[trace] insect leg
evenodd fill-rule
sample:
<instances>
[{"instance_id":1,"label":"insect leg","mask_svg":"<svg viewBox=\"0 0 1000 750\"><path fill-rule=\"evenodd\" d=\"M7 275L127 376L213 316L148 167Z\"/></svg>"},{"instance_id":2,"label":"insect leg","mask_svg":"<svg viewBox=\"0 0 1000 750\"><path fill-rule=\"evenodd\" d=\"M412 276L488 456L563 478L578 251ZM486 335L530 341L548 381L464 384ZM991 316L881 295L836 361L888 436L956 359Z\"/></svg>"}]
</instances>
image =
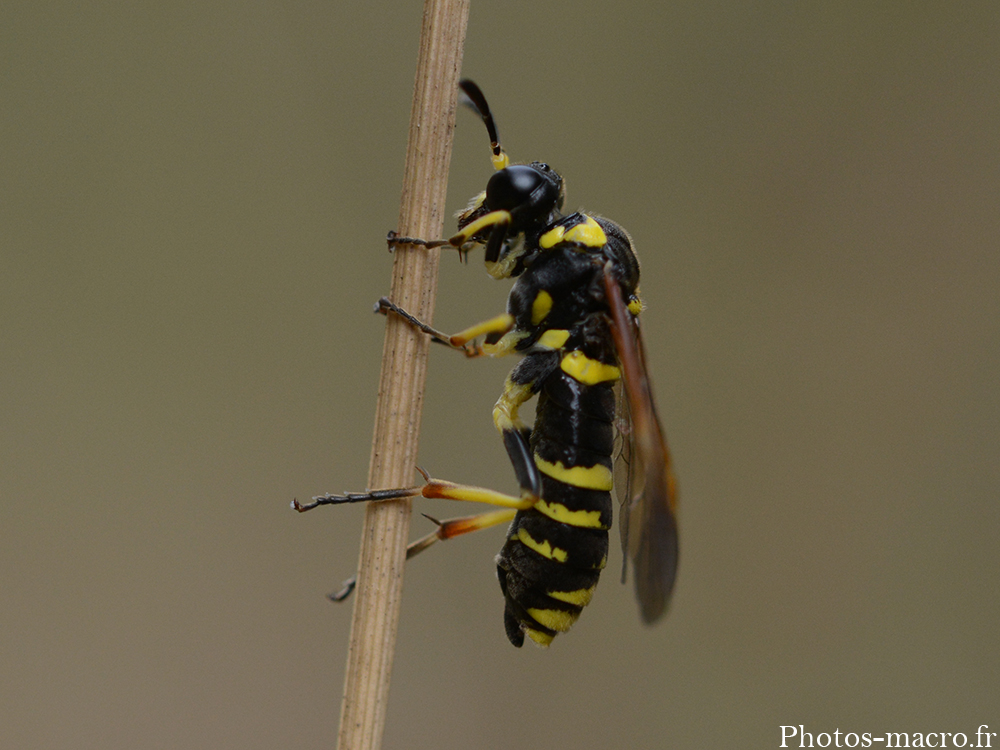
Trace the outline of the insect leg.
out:
<instances>
[{"instance_id":1,"label":"insect leg","mask_svg":"<svg viewBox=\"0 0 1000 750\"><path fill-rule=\"evenodd\" d=\"M443 521L438 521L424 514L426 518L434 522L438 528L433 532L409 544L406 551L406 560L410 559L440 540L445 540L505 523L510 522L516 514L516 510L501 510L488 512L472 516L450 519ZM357 577L355 576L344 582L341 590L328 595L329 599L336 602L344 601L353 591L356 586Z\"/></svg>"},{"instance_id":2,"label":"insect leg","mask_svg":"<svg viewBox=\"0 0 1000 750\"><path fill-rule=\"evenodd\" d=\"M529 508L537 501L537 497L515 497L484 488L454 483L430 478L424 471L418 469L427 481L423 488L408 488L372 491L367 493L346 493L342 495L327 495L314 498L312 503L303 504L293 501L293 507L301 512L323 505L395 499L418 496L484 503L501 507L505 510L487 512L482 514L438 522L438 529L408 545L406 558L409 559L439 541L511 521L518 510ZM356 577L346 580L341 590L328 596L332 601L342 601L350 595L356 584Z\"/></svg>"},{"instance_id":3,"label":"insect leg","mask_svg":"<svg viewBox=\"0 0 1000 750\"><path fill-rule=\"evenodd\" d=\"M468 485L463 485L442 480L428 478L427 483L421 488L420 493L425 498L439 498L460 501L477 502L515 510L524 510L532 507L537 501L537 496L528 496L516 497L485 488Z\"/></svg>"},{"instance_id":4,"label":"insect leg","mask_svg":"<svg viewBox=\"0 0 1000 750\"><path fill-rule=\"evenodd\" d=\"M458 233L447 239L428 240L400 235L393 230L388 232L386 239L390 251L400 245L417 245L429 248L451 247L463 252L472 249L464 247L468 243L473 242L473 237L493 228L509 226L511 219L511 212L504 210L496 210L487 212L466 224Z\"/></svg>"},{"instance_id":5,"label":"insect leg","mask_svg":"<svg viewBox=\"0 0 1000 750\"><path fill-rule=\"evenodd\" d=\"M505 510L487 512L473 516L452 519L441 522L431 519L439 526L435 531L409 544L407 548L406 559L413 557L439 540L448 539L511 521L518 510L530 508L537 502L537 496L515 497L484 488L459 484L431 478L425 471L418 469L427 483L422 487L377 490L361 493L332 494L314 497L312 503L302 504L293 499L292 507L301 513L323 505L335 505L360 502L374 502L418 496L484 503L501 507ZM356 576L346 580L341 590L327 596L332 600L338 602L347 598L356 586Z\"/></svg>"},{"instance_id":6,"label":"insect leg","mask_svg":"<svg viewBox=\"0 0 1000 750\"><path fill-rule=\"evenodd\" d=\"M519 407L534 395L533 382L519 383L514 380L517 369L507 379L504 390L493 409L493 417L495 425L500 432L509 457L513 466L518 483L523 492L536 498L540 496L541 478L533 458L529 443L531 431L518 416Z\"/></svg>"},{"instance_id":7,"label":"insect leg","mask_svg":"<svg viewBox=\"0 0 1000 750\"><path fill-rule=\"evenodd\" d=\"M374 311L380 314L387 315L391 313L395 314L402 318L413 327L429 335L434 342L455 348L462 348L453 345L450 340L450 336L436 329L421 321L414 316L392 302L386 297L382 297L375 304Z\"/></svg>"},{"instance_id":8,"label":"insect leg","mask_svg":"<svg viewBox=\"0 0 1000 750\"><path fill-rule=\"evenodd\" d=\"M386 239L388 247L391 251L396 245L416 245L431 248L436 248L450 245L450 239L428 240L400 235L393 230L389 230Z\"/></svg>"},{"instance_id":9,"label":"insect leg","mask_svg":"<svg viewBox=\"0 0 1000 750\"><path fill-rule=\"evenodd\" d=\"M341 495L332 494L314 497L313 502L305 504L299 503L297 499L292 501L292 507L299 512L304 512L315 508L321 505L334 505L350 503L401 499L421 495L421 487L412 487L410 488L388 489L371 491L363 493L345 493Z\"/></svg>"},{"instance_id":10,"label":"insect leg","mask_svg":"<svg viewBox=\"0 0 1000 750\"><path fill-rule=\"evenodd\" d=\"M519 416L519 408L537 393L539 384L558 366L558 357L549 351L528 354L509 374L505 383L504 390L493 409L494 423L501 435L518 482L523 494L538 498L541 491L541 477L530 446L531 428L526 425Z\"/></svg>"},{"instance_id":11,"label":"insect leg","mask_svg":"<svg viewBox=\"0 0 1000 750\"><path fill-rule=\"evenodd\" d=\"M299 512L305 512L321 505L335 505L362 502L381 501L414 497L437 498L482 503L517 510L530 508L538 498L529 498L517 497L480 487L459 484L431 478L424 470L417 468L427 482L421 487L376 490L363 493L330 494L314 497L312 503L302 504L293 499L292 507Z\"/></svg>"},{"instance_id":12,"label":"insect leg","mask_svg":"<svg viewBox=\"0 0 1000 750\"><path fill-rule=\"evenodd\" d=\"M467 328L454 335L444 333L421 321L385 297L376 302L375 311L385 315L392 313L401 317L414 327L430 336L433 341L464 352L468 357L476 357L484 355L499 356L510 351L522 335L513 333L514 319L510 314L505 313ZM478 346L473 344L473 340L481 336L487 337L487 342L495 338L495 343L486 343Z\"/></svg>"}]
</instances>

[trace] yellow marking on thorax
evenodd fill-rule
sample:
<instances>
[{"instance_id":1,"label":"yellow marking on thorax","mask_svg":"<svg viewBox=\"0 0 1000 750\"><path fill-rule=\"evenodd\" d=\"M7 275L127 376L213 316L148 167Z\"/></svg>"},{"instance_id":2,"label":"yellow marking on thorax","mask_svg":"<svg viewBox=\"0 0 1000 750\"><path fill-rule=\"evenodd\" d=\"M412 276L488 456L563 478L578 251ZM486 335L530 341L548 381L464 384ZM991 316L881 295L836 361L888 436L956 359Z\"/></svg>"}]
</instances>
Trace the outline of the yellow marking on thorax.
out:
<instances>
[{"instance_id":1,"label":"yellow marking on thorax","mask_svg":"<svg viewBox=\"0 0 1000 750\"><path fill-rule=\"evenodd\" d=\"M572 591L547 591L548 596L561 601L583 607L588 605L596 588L596 584L586 589L580 589Z\"/></svg>"},{"instance_id":2,"label":"yellow marking on thorax","mask_svg":"<svg viewBox=\"0 0 1000 750\"><path fill-rule=\"evenodd\" d=\"M543 626L558 632L567 632L579 617L580 612L569 612L561 610L532 608L527 608L527 613Z\"/></svg>"},{"instance_id":3,"label":"yellow marking on thorax","mask_svg":"<svg viewBox=\"0 0 1000 750\"><path fill-rule=\"evenodd\" d=\"M554 560L558 562L565 563L568 558L568 554L565 550L558 548L552 546L550 542L546 540L541 542L532 538L524 528L520 528L517 533L517 537L523 544L546 558Z\"/></svg>"},{"instance_id":4,"label":"yellow marking on thorax","mask_svg":"<svg viewBox=\"0 0 1000 750\"><path fill-rule=\"evenodd\" d=\"M550 293L544 290L540 290L537 294L532 304L532 312L531 321L533 325L538 325L549 313L553 305L553 299Z\"/></svg>"},{"instance_id":5,"label":"yellow marking on thorax","mask_svg":"<svg viewBox=\"0 0 1000 750\"><path fill-rule=\"evenodd\" d=\"M606 364L590 358L577 349L566 354L560 362L560 368L577 381L585 385L594 385L602 382L619 380L621 374L618 366Z\"/></svg>"},{"instance_id":6,"label":"yellow marking on thorax","mask_svg":"<svg viewBox=\"0 0 1000 750\"><path fill-rule=\"evenodd\" d=\"M493 419L496 427L502 432L507 429L522 430L525 426L518 414L519 408L532 396L530 384L514 384L509 377L505 382L504 391L496 403L493 410Z\"/></svg>"},{"instance_id":7,"label":"yellow marking on thorax","mask_svg":"<svg viewBox=\"0 0 1000 750\"><path fill-rule=\"evenodd\" d=\"M543 249L549 249L563 242L567 242L587 248L599 248L607 244L607 238L605 233L598 223L590 216L586 216L584 221L568 228L562 226L558 226L544 233L539 239L539 246Z\"/></svg>"},{"instance_id":8,"label":"yellow marking on thorax","mask_svg":"<svg viewBox=\"0 0 1000 750\"><path fill-rule=\"evenodd\" d=\"M638 289L634 294L630 296L627 307L629 311L633 316L638 317L643 310L645 306L639 294Z\"/></svg>"},{"instance_id":9,"label":"yellow marking on thorax","mask_svg":"<svg viewBox=\"0 0 1000 750\"><path fill-rule=\"evenodd\" d=\"M579 488L610 491L613 486L613 477L611 469L600 464L590 467L579 466L565 467L561 461L552 462L546 461L535 454L533 459L541 472L557 480ZM577 511L581 513L590 513L590 511Z\"/></svg>"},{"instance_id":10,"label":"yellow marking on thorax","mask_svg":"<svg viewBox=\"0 0 1000 750\"><path fill-rule=\"evenodd\" d=\"M570 332L565 329L550 329L541 334L535 345L541 348L556 350L561 348L569 338Z\"/></svg>"}]
</instances>

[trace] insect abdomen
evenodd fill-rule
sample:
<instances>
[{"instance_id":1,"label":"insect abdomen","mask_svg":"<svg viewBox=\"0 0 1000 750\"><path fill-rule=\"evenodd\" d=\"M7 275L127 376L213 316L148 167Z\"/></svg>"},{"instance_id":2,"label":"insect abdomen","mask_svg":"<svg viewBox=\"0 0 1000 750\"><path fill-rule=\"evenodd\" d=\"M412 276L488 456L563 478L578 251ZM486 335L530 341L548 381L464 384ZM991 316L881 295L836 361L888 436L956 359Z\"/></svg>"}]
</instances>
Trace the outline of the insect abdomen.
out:
<instances>
[{"instance_id":1,"label":"insect abdomen","mask_svg":"<svg viewBox=\"0 0 1000 750\"><path fill-rule=\"evenodd\" d=\"M510 528L508 539L497 558L498 574L505 597L505 629L513 645L522 646L525 634L541 645L548 645L557 633L567 631L589 602L607 558L609 529L612 518L611 490L614 404L611 382L586 385L558 369L542 382L530 444L541 476L540 501L532 508L518 513Z\"/></svg>"}]
</instances>

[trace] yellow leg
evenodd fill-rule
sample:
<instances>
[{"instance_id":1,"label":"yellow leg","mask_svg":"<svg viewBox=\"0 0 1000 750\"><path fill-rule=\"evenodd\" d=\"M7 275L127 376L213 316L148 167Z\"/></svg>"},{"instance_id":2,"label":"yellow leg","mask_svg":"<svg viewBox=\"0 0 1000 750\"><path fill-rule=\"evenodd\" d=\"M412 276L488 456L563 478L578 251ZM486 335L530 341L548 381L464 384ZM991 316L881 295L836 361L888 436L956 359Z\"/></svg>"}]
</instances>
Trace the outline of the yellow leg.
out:
<instances>
[{"instance_id":1,"label":"yellow leg","mask_svg":"<svg viewBox=\"0 0 1000 750\"><path fill-rule=\"evenodd\" d=\"M492 334L506 334L514 327L514 318L508 313L504 313L493 318L471 326L449 337L450 343L454 346L460 347L477 337Z\"/></svg>"},{"instance_id":2,"label":"yellow leg","mask_svg":"<svg viewBox=\"0 0 1000 750\"><path fill-rule=\"evenodd\" d=\"M502 510L500 511L491 511L477 515L440 521L426 516L439 526L435 531L409 544L406 553L406 560L410 559L440 540L445 540L505 523L509 523L515 516L517 510ZM338 602L345 600L354 590L357 580L356 576L345 581L341 590L327 596L333 601Z\"/></svg>"},{"instance_id":3,"label":"yellow leg","mask_svg":"<svg viewBox=\"0 0 1000 750\"><path fill-rule=\"evenodd\" d=\"M497 506L504 510L490 511L476 515L452 519L441 522L429 517L438 526L435 531L409 544L406 555L408 560L437 542L512 521L518 511L533 507L539 500L538 496L527 492L521 498L479 487L458 484L431 478L426 472L418 468L426 483L422 487L376 490L364 493L349 493L314 497L312 503L302 504L295 499L292 503L293 508L301 512L323 505L392 500L419 496L482 503ZM355 588L356 581L356 577L346 580L340 591L329 595L330 600L339 601L346 599Z\"/></svg>"},{"instance_id":4,"label":"yellow leg","mask_svg":"<svg viewBox=\"0 0 1000 750\"><path fill-rule=\"evenodd\" d=\"M424 497L483 503L515 510L524 510L534 506L538 498L530 495L519 497L508 495L484 488L466 485L462 485L435 479L429 479L419 493Z\"/></svg>"},{"instance_id":5,"label":"yellow leg","mask_svg":"<svg viewBox=\"0 0 1000 750\"><path fill-rule=\"evenodd\" d=\"M363 493L347 493L340 495L331 494L314 497L312 503L302 504L293 499L292 507L299 512L305 512L321 505L332 505L362 502L381 501L422 496L428 498L437 498L488 504L516 511L531 508L540 498L530 494L518 497L479 487L464 485L431 478L423 469L417 468L427 482L421 487L376 490Z\"/></svg>"},{"instance_id":6,"label":"yellow leg","mask_svg":"<svg viewBox=\"0 0 1000 750\"><path fill-rule=\"evenodd\" d=\"M438 522L428 516L426 517L438 524L438 529L423 539L432 537L436 540L446 540L512 521L518 511L511 509L491 511L471 516L461 517ZM409 546L407 551L408 559L424 549L433 542L428 542L411 552L411 548L416 548L423 540L419 540Z\"/></svg>"},{"instance_id":7,"label":"yellow leg","mask_svg":"<svg viewBox=\"0 0 1000 750\"><path fill-rule=\"evenodd\" d=\"M387 315L391 312L401 317L411 325L430 336L435 343L440 343L461 351L471 358L485 355L500 356L510 351L523 336L522 332L512 331L515 321L511 315L505 313L465 329L454 335L449 335L424 323L392 302L387 297L381 297L375 307L376 312ZM496 335L501 337L497 343L478 345L472 343L476 337Z\"/></svg>"},{"instance_id":8,"label":"yellow leg","mask_svg":"<svg viewBox=\"0 0 1000 750\"><path fill-rule=\"evenodd\" d=\"M504 210L495 210L481 216L463 227L459 233L447 239L427 240L412 237L402 236L394 231L390 231L387 236L387 243L391 251L396 245L417 245L429 248L450 247L462 250L464 245L471 240L473 236L493 227L509 225L511 218L511 212Z\"/></svg>"}]
</instances>

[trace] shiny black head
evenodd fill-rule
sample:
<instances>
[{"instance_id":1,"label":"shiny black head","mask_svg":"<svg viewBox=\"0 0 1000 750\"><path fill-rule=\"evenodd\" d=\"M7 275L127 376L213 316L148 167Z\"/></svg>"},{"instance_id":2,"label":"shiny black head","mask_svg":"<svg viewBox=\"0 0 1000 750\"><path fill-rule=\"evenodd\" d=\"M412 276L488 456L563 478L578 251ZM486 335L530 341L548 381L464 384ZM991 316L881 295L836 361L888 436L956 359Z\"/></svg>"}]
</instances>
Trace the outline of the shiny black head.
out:
<instances>
[{"instance_id":1,"label":"shiny black head","mask_svg":"<svg viewBox=\"0 0 1000 750\"><path fill-rule=\"evenodd\" d=\"M523 231L536 224L548 222L562 207L564 198L563 181L560 175L544 163L534 162L527 165L512 165L498 171L489 180L486 190L485 204L491 210L505 210L511 213L511 231L516 232Z\"/></svg>"}]
</instances>

